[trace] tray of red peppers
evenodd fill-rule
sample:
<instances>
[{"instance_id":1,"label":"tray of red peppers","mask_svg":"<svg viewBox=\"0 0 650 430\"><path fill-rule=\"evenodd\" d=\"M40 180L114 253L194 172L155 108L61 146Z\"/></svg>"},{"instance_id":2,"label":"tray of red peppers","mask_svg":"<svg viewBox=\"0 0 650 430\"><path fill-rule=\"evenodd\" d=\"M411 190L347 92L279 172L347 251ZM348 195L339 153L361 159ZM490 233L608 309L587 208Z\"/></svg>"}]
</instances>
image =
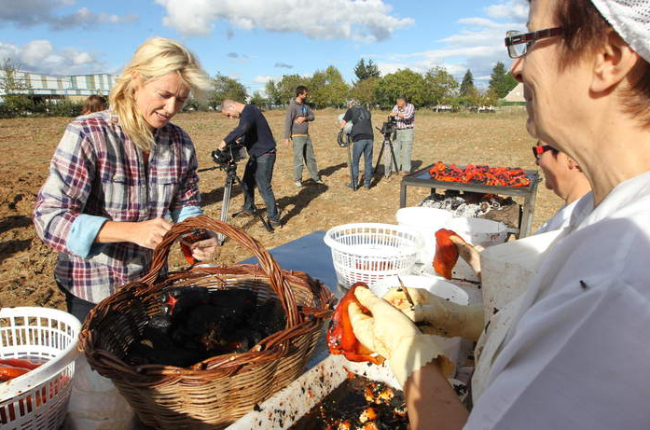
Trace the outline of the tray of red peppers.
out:
<instances>
[{"instance_id":1,"label":"tray of red peppers","mask_svg":"<svg viewBox=\"0 0 650 430\"><path fill-rule=\"evenodd\" d=\"M513 187L527 187L531 184L531 180L523 169L519 168L505 167L490 167L487 165L468 165L464 167L459 167L454 164L448 165L442 162L438 162L433 165L429 171L432 179L443 182L450 182L485 185L490 186Z\"/></svg>"}]
</instances>

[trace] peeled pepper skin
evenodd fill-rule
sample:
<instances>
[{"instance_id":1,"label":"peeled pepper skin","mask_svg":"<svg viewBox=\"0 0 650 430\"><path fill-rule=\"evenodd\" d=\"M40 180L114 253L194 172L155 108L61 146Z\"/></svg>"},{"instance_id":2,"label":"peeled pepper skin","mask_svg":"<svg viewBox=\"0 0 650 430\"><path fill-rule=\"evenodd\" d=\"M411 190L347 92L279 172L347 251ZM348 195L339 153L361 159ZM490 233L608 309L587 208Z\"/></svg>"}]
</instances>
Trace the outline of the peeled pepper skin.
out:
<instances>
[{"instance_id":1,"label":"peeled pepper skin","mask_svg":"<svg viewBox=\"0 0 650 430\"><path fill-rule=\"evenodd\" d=\"M358 340L354 334L348 312L348 308L351 303L356 303L364 313L370 315L369 311L359 303L354 294L355 288L368 288L364 283L355 283L349 290L336 308L330 323L327 334L327 342L330 352L335 355L344 355L349 361L358 362L371 362L375 364L383 364L384 358L380 356L373 356L371 351L362 345Z\"/></svg>"},{"instance_id":2,"label":"peeled pepper skin","mask_svg":"<svg viewBox=\"0 0 650 430\"><path fill-rule=\"evenodd\" d=\"M435 233L436 241L436 250L433 262L433 267L435 272L447 279L452 279L452 271L458 259L459 255L458 249L455 243L451 239L452 235L464 242L454 231L447 229L440 229Z\"/></svg>"}]
</instances>

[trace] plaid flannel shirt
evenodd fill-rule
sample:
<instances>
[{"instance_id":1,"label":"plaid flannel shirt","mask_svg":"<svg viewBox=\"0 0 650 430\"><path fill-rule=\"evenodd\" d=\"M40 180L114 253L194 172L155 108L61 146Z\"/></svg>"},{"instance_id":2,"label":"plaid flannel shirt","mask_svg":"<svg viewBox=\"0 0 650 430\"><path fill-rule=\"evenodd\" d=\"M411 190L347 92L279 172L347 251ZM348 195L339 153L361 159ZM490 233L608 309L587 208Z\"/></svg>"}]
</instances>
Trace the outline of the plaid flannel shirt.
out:
<instances>
[{"instance_id":1,"label":"plaid flannel shirt","mask_svg":"<svg viewBox=\"0 0 650 430\"><path fill-rule=\"evenodd\" d=\"M415 109L413 104L406 103L404 108L400 108L396 105L392 110L393 113L404 114L404 117L396 117L397 123L397 129L410 129L414 128L414 117Z\"/></svg>"},{"instance_id":2,"label":"plaid flannel shirt","mask_svg":"<svg viewBox=\"0 0 650 430\"><path fill-rule=\"evenodd\" d=\"M169 123L155 133L155 145L150 154L147 173L142 153L122 131L116 115L109 110L76 118L68 125L51 161L49 176L39 193L34 215L34 222L37 233L43 242L60 252L54 276L62 286L81 299L96 303L113 293L121 284L140 278L149 267L154 252L129 242L102 244L93 242L105 221L128 222L140 222L162 217L178 218L183 211L188 216L200 214L196 155L194 146L188 135L181 128Z\"/></svg>"}]
</instances>

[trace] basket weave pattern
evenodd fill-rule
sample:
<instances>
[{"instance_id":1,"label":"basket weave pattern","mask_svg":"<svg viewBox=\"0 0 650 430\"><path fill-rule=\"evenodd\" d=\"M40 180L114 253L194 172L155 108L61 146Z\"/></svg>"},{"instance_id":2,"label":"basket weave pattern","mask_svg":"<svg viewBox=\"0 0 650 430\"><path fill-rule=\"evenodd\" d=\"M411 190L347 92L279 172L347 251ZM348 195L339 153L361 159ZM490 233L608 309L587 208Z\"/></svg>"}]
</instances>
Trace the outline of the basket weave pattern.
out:
<instances>
[{"instance_id":1,"label":"basket weave pattern","mask_svg":"<svg viewBox=\"0 0 650 430\"><path fill-rule=\"evenodd\" d=\"M83 327L80 337L80 344L93 368L102 375L111 379L145 424L162 429L193 429L225 427L298 377L315 348L323 322L329 315L334 298L327 288L304 273L283 271L262 245L240 229L204 216L191 218L174 226L155 250L150 272L138 281L127 284L92 310ZM264 339L246 353L221 355L203 361L189 368L153 364L132 366L123 361L129 347L139 336L149 318L160 311L160 295L166 288L206 287L212 289L247 289L258 294L258 307L273 297L280 300L287 316L286 328ZM195 229L205 229L226 235L253 253L260 265L235 265L216 267L197 267L161 276L172 244L179 238Z\"/></svg>"}]
</instances>

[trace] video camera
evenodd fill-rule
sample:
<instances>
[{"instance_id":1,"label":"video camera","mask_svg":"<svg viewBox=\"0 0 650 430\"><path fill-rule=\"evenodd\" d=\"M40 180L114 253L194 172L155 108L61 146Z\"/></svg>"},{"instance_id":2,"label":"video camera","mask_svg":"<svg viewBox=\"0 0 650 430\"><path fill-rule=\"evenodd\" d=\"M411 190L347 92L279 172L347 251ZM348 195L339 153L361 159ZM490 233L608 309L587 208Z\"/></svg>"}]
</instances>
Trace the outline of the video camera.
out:
<instances>
[{"instance_id":1,"label":"video camera","mask_svg":"<svg viewBox=\"0 0 650 430\"><path fill-rule=\"evenodd\" d=\"M231 144L227 145L223 151L218 149L211 152L212 159L217 164L217 168L228 171L230 169L235 169L237 162L244 158L241 153L244 146L242 137Z\"/></svg>"},{"instance_id":2,"label":"video camera","mask_svg":"<svg viewBox=\"0 0 650 430\"><path fill-rule=\"evenodd\" d=\"M397 129L397 121L396 117L388 116L387 121L383 123L381 129L379 129L380 133L381 133L386 137L391 136Z\"/></svg>"}]
</instances>

